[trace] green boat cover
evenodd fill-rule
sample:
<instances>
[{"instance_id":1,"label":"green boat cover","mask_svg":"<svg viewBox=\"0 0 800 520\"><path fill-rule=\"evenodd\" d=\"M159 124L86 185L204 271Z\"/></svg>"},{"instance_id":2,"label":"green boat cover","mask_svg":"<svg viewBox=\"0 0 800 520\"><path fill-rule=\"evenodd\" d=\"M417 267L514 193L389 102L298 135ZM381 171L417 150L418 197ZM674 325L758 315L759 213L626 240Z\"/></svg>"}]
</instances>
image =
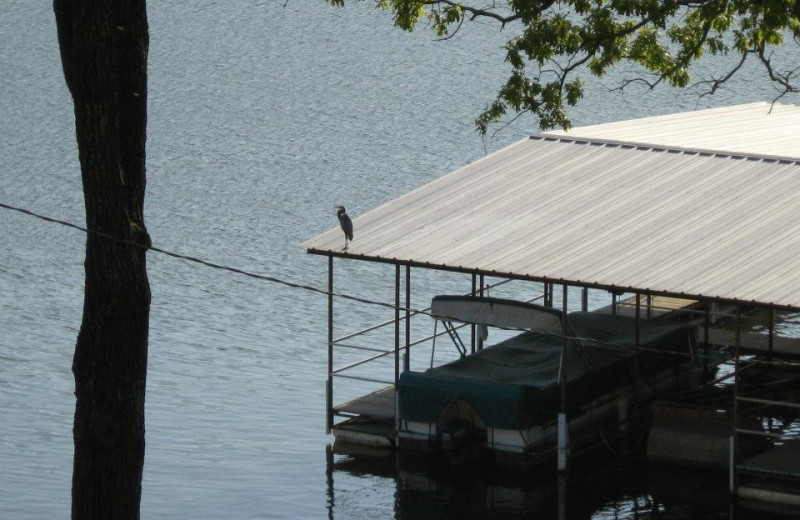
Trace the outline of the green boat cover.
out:
<instances>
[{"instance_id":1,"label":"green boat cover","mask_svg":"<svg viewBox=\"0 0 800 520\"><path fill-rule=\"evenodd\" d=\"M398 391L400 420L434 423L451 401L462 400L469 402L488 427L507 429L527 429L537 424L552 421L560 411L559 369L563 340L556 335L533 332L524 333L447 364L422 372L407 371L401 374ZM573 417L586 404L604 394L633 383L637 357L634 350L628 347L635 344L635 318L589 312L575 312L568 315L569 328L578 338L590 338L595 341L570 342L567 349L567 414ZM638 351L639 377L643 379L686 362L686 358L668 352L688 354L696 342L696 327L679 323L640 320L640 345L648 350Z\"/></svg>"}]
</instances>

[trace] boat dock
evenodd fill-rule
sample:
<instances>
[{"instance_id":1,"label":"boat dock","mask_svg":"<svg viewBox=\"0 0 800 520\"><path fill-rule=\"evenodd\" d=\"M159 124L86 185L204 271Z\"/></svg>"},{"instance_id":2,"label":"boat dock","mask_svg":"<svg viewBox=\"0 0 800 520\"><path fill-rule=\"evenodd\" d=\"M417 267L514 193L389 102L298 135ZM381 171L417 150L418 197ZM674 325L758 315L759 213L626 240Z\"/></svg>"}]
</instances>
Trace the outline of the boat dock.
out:
<instances>
[{"instance_id":1,"label":"boat dock","mask_svg":"<svg viewBox=\"0 0 800 520\"><path fill-rule=\"evenodd\" d=\"M328 273L326 428L339 439L398 448L401 428L422 436L460 435L461 430L442 430L448 418L465 416L480 427L481 417L456 400L444 407L441 420L401 422L401 379L419 371L420 359L434 361L432 342L439 338L455 340L461 356L470 360L483 350L485 324L470 319L420 338L419 318L430 321L430 311L418 304L438 294L465 294L475 298L488 297L487 286L508 283L521 287L519 292L566 316L569 311L587 311L588 294L610 296L610 304L593 310L631 319L634 331L623 347L643 354L640 333L653 323L677 322L693 328L698 345L681 354L695 365L676 371L685 376L698 367L709 368L719 357L707 353L719 348L732 358L733 395L728 401L733 439L729 466L732 497L749 497L768 478L790 484L797 475L782 470L781 464L796 457L797 426L775 436L765 421L752 425L747 420L772 415L784 423L796 425L800 397L793 392L755 397L740 393L739 381L755 364L773 370L800 371L800 340L785 333L796 329L796 323L783 327L780 320L800 313L800 220L796 211L800 193L800 106L756 103L532 135L353 219L357 239L343 248L342 231L336 227L302 244L308 253L326 257ZM334 285L334 268L346 270L363 262L373 263L370 274L386 267L394 289L376 304L393 309L394 319L337 337L348 314L333 308L342 290ZM520 442L527 443L534 435L558 439L558 469L565 470L570 456L568 426L582 412L569 407L582 393L566 391L566 376L559 375L560 392L552 398L561 405L541 431L525 430ZM572 331L534 325L511 329L554 337L563 344L562 359L579 349ZM739 449L747 436L763 436L772 448L755 457ZM639 414L619 394L615 402L620 426ZM446 283L450 289L420 298L419 293ZM361 397L338 390L345 384L357 384ZM394 365L382 373L370 368L381 359ZM357 276L348 277L348 291L358 295ZM412 300L412 277L422 270L421 281ZM437 272L447 273L446 282L428 282ZM373 333L383 333L380 339L356 342ZM345 404L335 404L335 397L347 393ZM356 351L366 351L369 357L357 360ZM770 501L779 496L757 493ZM506 388L495 382L490 389Z\"/></svg>"}]
</instances>

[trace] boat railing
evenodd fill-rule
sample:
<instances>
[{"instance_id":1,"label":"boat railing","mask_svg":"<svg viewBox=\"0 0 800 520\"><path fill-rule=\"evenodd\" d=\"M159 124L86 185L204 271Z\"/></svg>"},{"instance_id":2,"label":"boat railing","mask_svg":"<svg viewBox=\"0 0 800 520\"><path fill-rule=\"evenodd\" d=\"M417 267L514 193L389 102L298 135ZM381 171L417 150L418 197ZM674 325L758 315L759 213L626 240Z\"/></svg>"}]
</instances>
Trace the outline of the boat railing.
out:
<instances>
[{"instance_id":1,"label":"boat railing","mask_svg":"<svg viewBox=\"0 0 800 520\"><path fill-rule=\"evenodd\" d=\"M384 327L395 324L396 320L394 319L390 319L377 324L371 325L365 328L348 334L333 340L333 343L337 345L347 340ZM485 286L484 289L487 290L502 286L514 280L512 279L504 279L497 283ZM410 313L410 317L420 314L426 314L430 310L430 306L423 309L411 311ZM463 294L466 296L477 294L477 290ZM405 321L406 317L401 315L400 320L401 322ZM534 299L539 299L541 296ZM431 339L429 336L427 339Z\"/></svg>"}]
</instances>

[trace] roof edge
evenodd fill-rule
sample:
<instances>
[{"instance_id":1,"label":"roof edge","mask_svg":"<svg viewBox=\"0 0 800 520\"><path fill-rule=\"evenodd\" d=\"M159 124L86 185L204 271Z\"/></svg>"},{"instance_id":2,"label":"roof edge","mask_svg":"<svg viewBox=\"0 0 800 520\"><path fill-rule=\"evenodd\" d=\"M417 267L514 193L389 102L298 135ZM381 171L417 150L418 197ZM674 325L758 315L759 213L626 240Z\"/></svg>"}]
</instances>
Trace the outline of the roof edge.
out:
<instances>
[{"instance_id":1,"label":"roof edge","mask_svg":"<svg viewBox=\"0 0 800 520\"><path fill-rule=\"evenodd\" d=\"M701 301L724 303L736 305L751 305L795 312L800 312L800 306L789 303L771 302L739 299L720 295L706 295L674 290L645 288L626 285L618 285L595 281L576 280L552 277L544 275L516 274L493 270L416 261L412 259L404 259L383 257L320 249L307 249L308 254L379 263L389 264L444 271L465 273L527 281L551 283L562 285L581 287L604 290L620 294L625 293L637 293L679 298L695 299Z\"/></svg>"},{"instance_id":2,"label":"roof edge","mask_svg":"<svg viewBox=\"0 0 800 520\"><path fill-rule=\"evenodd\" d=\"M792 163L800 165L800 157L774 155L766 154L745 153L723 150L669 146L664 146L646 142L628 141L588 137L570 136L544 132L529 136L530 139L548 141L625 148L634 148L649 151L662 151L692 155L711 156L721 158L728 158L765 161L766 162Z\"/></svg>"}]
</instances>

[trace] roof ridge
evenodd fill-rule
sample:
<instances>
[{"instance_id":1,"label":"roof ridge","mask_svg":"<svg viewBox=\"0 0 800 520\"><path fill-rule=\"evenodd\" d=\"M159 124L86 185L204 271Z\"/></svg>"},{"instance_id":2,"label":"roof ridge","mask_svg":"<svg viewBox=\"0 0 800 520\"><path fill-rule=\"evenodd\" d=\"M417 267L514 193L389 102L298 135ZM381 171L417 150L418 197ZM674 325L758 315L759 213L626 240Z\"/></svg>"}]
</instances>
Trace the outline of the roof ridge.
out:
<instances>
[{"instance_id":1,"label":"roof ridge","mask_svg":"<svg viewBox=\"0 0 800 520\"><path fill-rule=\"evenodd\" d=\"M735 152L724 150L659 145L645 142L628 141L591 137L569 136L544 132L528 136L531 139L549 141L559 141L568 143L598 145L625 148L633 148L652 151L664 151L674 153L683 153L689 155L695 155L712 156L722 158L735 158L751 160L761 160L767 162L794 163L800 165L800 157L785 156L765 154Z\"/></svg>"}]
</instances>

